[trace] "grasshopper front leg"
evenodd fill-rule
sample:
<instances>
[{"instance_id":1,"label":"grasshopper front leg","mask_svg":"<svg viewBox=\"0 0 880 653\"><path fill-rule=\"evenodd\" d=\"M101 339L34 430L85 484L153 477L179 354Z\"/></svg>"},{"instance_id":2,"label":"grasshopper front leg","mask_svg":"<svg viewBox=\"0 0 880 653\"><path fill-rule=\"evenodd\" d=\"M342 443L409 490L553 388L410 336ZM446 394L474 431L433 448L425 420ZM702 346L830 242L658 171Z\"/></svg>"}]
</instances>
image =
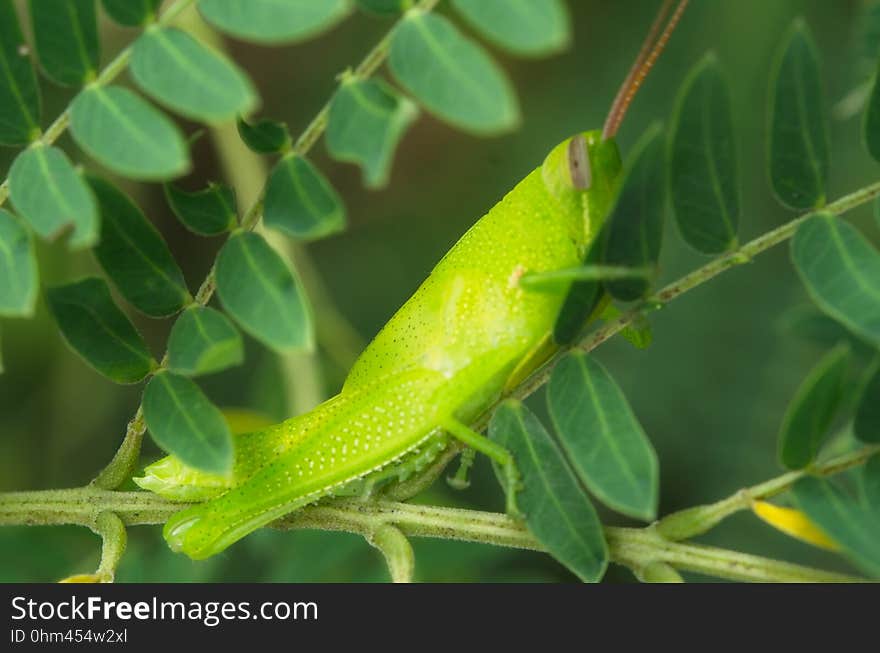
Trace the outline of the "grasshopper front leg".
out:
<instances>
[{"instance_id":1,"label":"grasshopper front leg","mask_svg":"<svg viewBox=\"0 0 880 653\"><path fill-rule=\"evenodd\" d=\"M516 494L520 488L520 481L521 477L512 454L504 447L490 440L454 418L449 417L443 420L442 426L453 436L476 451L484 454L501 466L504 472L505 480L504 487L506 502L506 512L512 516L520 516L516 501Z\"/></svg>"}]
</instances>

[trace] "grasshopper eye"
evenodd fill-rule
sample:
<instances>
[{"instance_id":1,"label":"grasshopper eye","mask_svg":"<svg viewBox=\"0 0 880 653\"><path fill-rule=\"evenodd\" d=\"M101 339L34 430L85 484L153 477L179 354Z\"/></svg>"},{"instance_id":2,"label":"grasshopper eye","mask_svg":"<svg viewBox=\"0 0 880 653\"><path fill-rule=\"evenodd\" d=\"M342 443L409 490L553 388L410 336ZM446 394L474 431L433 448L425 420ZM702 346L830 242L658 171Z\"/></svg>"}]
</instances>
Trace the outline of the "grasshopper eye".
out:
<instances>
[{"instance_id":1,"label":"grasshopper eye","mask_svg":"<svg viewBox=\"0 0 880 653\"><path fill-rule=\"evenodd\" d=\"M569 141L568 152L569 171L573 186L579 190L589 190L592 180L592 176L590 164L588 148L586 139L582 134L573 138Z\"/></svg>"}]
</instances>

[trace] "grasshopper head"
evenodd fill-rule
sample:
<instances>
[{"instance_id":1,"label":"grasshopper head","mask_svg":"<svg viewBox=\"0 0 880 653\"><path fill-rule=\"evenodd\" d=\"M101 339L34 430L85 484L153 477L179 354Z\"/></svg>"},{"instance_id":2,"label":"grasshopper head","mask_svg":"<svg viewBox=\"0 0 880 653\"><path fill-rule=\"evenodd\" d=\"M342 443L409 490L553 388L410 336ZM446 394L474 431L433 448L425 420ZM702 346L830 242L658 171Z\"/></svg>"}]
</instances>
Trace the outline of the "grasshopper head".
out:
<instances>
[{"instance_id":1,"label":"grasshopper head","mask_svg":"<svg viewBox=\"0 0 880 653\"><path fill-rule=\"evenodd\" d=\"M583 216L583 231L581 235L584 244L591 242L600 230L611 205L621 169L621 161L618 148L614 139L603 139L601 132L597 130L577 134L556 146L546 157L541 167L542 177L549 194L559 201L564 210L579 211Z\"/></svg>"}]
</instances>

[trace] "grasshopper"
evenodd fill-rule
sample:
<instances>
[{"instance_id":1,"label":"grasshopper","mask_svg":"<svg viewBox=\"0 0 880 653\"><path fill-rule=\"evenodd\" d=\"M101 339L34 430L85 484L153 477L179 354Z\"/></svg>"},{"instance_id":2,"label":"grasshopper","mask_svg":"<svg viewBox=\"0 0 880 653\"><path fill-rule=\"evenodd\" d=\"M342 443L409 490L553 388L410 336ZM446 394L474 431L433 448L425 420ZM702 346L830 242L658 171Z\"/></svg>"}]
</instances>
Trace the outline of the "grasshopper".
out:
<instances>
[{"instance_id":1,"label":"grasshopper","mask_svg":"<svg viewBox=\"0 0 880 653\"><path fill-rule=\"evenodd\" d=\"M502 471L508 513L517 514L515 497L520 477L510 452L467 426L547 360L560 348L553 336L554 325L570 290L565 284L553 289L529 290L518 284L523 274L576 269L582 265L598 237L613 200L622 164L614 137L632 99L681 16L688 0L681 0L667 22L673 0L665 0L647 40L615 100L603 130L579 133L553 148L543 162L463 235L357 359L340 393L309 412L269 428L236 437L234 468L229 477L197 472L170 456L146 468L144 476L135 480L142 487L176 501L200 502L173 515L163 529L170 547L198 560L214 555L263 525L325 497L369 492L377 483L403 478L430 464L455 439L492 459ZM599 292L588 314L603 304Z\"/></svg>"}]
</instances>

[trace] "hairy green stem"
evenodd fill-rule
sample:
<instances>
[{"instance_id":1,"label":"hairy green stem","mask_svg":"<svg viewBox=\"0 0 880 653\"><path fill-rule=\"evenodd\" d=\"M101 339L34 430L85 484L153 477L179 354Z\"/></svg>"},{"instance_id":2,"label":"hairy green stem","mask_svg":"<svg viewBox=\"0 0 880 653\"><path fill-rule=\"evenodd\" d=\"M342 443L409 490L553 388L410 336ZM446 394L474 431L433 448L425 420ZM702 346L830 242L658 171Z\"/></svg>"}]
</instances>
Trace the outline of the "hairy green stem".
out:
<instances>
[{"instance_id":1,"label":"hairy green stem","mask_svg":"<svg viewBox=\"0 0 880 653\"><path fill-rule=\"evenodd\" d=\"M655 525L656 530L665 537L672 540L688 539L707 532L729 516L741 510L749 509L754 501L771 498L789 489L800 479L807 475L818 476L829 476L860 465L876 454L880 453L880 445L873 445L815 464L807 469L789 472L767 481L748 488L744 488L724 499L714 503L685 509L666 516Z\"/></svg>"},{"instance_id":2,"label":"hairy green stem","mask_svg":"<svg viewBox=\"0 0 880 653\"><path fill-rule=\"evenodd\" d=\"M405 535L396 527L390 524L383 524L366 536L367 541L381 552L385 559L393 583L408 583L412 581L415 563L413 549Z\"/></svg>"},{"instance_id":3,"label":"hairy green stem","mask_svg":"<svg viewBox=\"0 0 880 653\"><path fill-rule=\"evenodd\" d=\"M106 86L127 69L132 54L133 43L118 53L96 77L91 85ZM70 123L70 110L69 105L49 126L40 136L31 143L29 147L41 145L51 145L66 131ZM157 20L158 24L162 25L170 23L195 0L175 0L162 14ZM4 204L9 195L9 182L8 177L0 185L0 207Z\"/></svg>"},{"instance_id":4,"label":"hairy green stem","mask_svg":"<svg viewBox=\"0 0 880 653\"><path fill-rule=\"evenodd\" d=\"M283 530L312 529L344 531L363 535L394 560L389 564L397 580L408 578L409 556L404 536L450 539L539 551L545 550L521 521L502 514L464 509L417 505L379 500L338 500L299 510L272 525ZM725 549L669 541L651 527L641 529L606 527L605 532L612 561L635 570L645 570L658 564L726 579L759 582L849 582L861 579ZM86 488L0 494L0 524L77 524L92 528L101 514L111 510L126 525L160 524L186 505L172 503L150 493L110 491Z\"/></svg>"}]
</instances>

